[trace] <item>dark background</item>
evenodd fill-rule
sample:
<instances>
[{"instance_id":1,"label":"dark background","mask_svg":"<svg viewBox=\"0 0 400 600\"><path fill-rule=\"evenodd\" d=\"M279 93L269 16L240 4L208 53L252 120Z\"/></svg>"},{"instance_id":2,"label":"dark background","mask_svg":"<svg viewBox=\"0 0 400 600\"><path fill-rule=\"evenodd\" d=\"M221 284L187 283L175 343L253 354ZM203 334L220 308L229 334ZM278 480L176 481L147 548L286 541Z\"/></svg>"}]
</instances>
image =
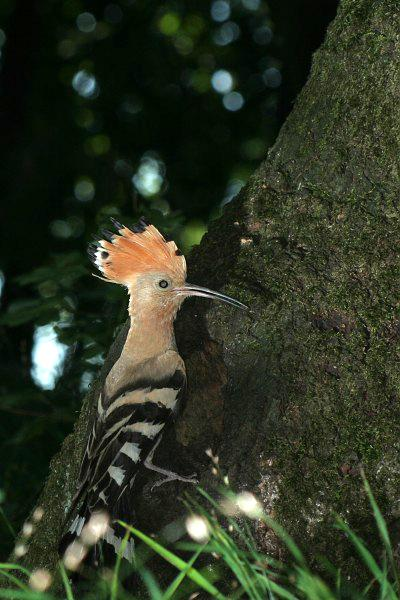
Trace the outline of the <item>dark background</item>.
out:
<instances>
[{"instance_id":1,"label":"dark background","mask_svg":"<svg viewBox=\"0 0 400 600\"><path fill-rule=\"evenodd\" d=\"M265 156L308 75L312 53L320 44L338 5L335 0L230 0L177 0L173 1L125 0L110 2L3 0L0 4L1 235L0 240L1 309L0 334L0 553L5 556L13 541L10 527L18 528L38 495L51 457L73 425L83 397L125 313L124 292L89 277L91 271L85 252L88 239L113 216L130 224L142 213L174 238L185 251L200 240L209 220L217 217Z\"/></svg>"}]
</instances>

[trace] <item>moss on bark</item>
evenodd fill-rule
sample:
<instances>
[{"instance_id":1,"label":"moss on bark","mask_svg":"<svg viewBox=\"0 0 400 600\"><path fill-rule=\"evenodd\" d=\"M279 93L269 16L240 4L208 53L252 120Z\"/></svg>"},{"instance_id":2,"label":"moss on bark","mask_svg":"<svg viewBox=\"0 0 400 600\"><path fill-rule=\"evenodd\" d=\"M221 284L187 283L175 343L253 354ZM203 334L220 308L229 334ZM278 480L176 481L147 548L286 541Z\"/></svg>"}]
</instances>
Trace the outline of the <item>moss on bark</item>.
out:
<instances>
[{"instance_id":1,"label":"moss on bark","mask_svg":"<svg viewBox=\"0 0 400 600\"><path fill-rule=\"evenodd\" d=\"M398 493L400 481L399 438L399 340L400 336L399 299L400 37L400 8L397 0L344 0L322 46L314 58L311 75L268 157L221 219L211 225L209 233L189 258L190 280L229 292L251 306L250 315L222 305L208 306L200 300L187 304L177 323L179 346L187 362L190 393L188 405L174 433L166 439L159 460L175 462L178 469L194 465L202 474L203 483L210 482L204 450L212 444L235 488L250 488L261 495L268 510L314 555L327 554L348 576L355 576L354 555L346 540L331 528L333 511L340 513L362 535L368 536L373 528L358 469L362 464L390 523L399 516ZM41 501L47 513L26 557L27 565L52 565L64 508L68 505L84 441L92 393L86 401L76 429L54 461ZM166 485L151 494L147 484L138 500L138 524L153 531L170 520L183 509ZM267 531L257 531L260 546L276 553L276 542ZM110 351L110 363L118 356L118 347ZM170 484L177 493L185 488Z\"/></svg>"}]
</instances>

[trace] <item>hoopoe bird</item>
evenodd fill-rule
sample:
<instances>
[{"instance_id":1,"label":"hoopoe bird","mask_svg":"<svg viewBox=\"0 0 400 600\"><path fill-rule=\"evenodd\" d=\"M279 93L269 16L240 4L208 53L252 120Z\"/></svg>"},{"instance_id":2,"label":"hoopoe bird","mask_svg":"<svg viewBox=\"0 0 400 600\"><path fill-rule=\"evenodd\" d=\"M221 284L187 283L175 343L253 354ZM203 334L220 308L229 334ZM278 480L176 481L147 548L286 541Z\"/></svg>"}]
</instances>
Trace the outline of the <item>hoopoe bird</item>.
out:
<instances>
[{"instance_id":1,"label":"hoopoe bird","mask_svg":"<svg viewBox=\"0 0 400 600\"><path fill-rule=\"evenodd\" d=\"M110 370L98 399L97 411L82 463L77 491L69 515L77 513L59 548L64 550L83 533L90 519L101 513L109 515L101 536L103 545L113 554L119 551L125 531L116 521L121 520L131 524L134 517L132 502L132 491L139 468L144 467L154 470L166 478L160 483L176 480L197 483L195 476L184 477L154 465L152 459L166 426L174 421L182 405L186 387L185 365L176 347L173 324L178 311L185 298L196 296L221 300L241 308L246 308L242 303L228 296L199 286L186 283L186 261L174 242L166 240L154 226L141 218L138 224L129 228L111 218L117 233L102 231L102 238L89 246L89 256L104 280L125 286L129 295L130 326L121 355ZM133 540L129 541L122 555L130 561L133 556Z\"/></svg>"}]
</instances>

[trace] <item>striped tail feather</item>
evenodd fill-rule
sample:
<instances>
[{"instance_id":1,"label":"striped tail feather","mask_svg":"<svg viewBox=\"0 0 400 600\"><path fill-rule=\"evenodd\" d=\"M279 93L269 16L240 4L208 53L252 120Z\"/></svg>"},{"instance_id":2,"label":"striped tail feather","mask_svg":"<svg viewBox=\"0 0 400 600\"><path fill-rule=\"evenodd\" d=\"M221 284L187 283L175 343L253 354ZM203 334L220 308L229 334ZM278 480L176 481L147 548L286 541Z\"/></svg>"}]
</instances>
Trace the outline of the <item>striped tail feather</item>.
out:
<instances>
[{"instance_id":1,"label":"striped tail feather","mask_svg":"<svg viewBox=\"0 0 400 600\"><path fill-rule=\"evenodd\" d=\"M106 532L104 536L104 543L109 547L113 548L115 555L119 555L121 551L121 546L124 538L126 534L126 529L117 522L112 522L107 528ZM134 557L134 539L130 537L123 552L123 553L120 555L131 563Z\"/></svg>"},{"instance_id":2,"label":"striped tail feather","mask_svg":"<svg viewBox=\"0 0 400 600\"><path fill-rule=\"evenodd\" d=\"M103 511L91 511L87 506L86 500L78 513L77 513L68 530L64 535L59 545L59 555L67 559L68 551L75 551L73 543L77 542L79 547L83 549L82 562L91 563L98 563L98 557L102 556L105 564L112 564L120 553L123 540L126 534L126 529L115 520L110 520L109 516ZM133 538L129 538L121 556L130 562L133 560L134 552L134 542ZM124 520L121 513L121 520ZM130 522L131 518L126 520Z\"/></svg>"}]
</instances>

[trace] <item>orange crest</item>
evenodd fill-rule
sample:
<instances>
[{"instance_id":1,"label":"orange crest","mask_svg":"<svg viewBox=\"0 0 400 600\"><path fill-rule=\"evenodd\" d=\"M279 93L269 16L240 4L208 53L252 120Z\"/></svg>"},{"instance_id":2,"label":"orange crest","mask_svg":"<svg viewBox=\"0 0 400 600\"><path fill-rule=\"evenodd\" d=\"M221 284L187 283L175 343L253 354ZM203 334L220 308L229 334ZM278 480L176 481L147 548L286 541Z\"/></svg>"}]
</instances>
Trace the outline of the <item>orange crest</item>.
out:
<instances>
[{"instance_id":1,"label":"orange crest","mask_svg":"<svg viewBox=\"0 0 400 600\"><path fill-rule=\"evenodd\" d=\"M89 245L88 252L93 263L107 280L127 286L134 284L137 277L145 272L156 272L169 274L173 278L184 280L186 275L186 260L173 241L167 242L159 231L142 217L137 224L129 228L111 218L113 224L117 230L118 234L105 230L101 232L102 236L98 241Z\"/></svg>"}]
</instances>

